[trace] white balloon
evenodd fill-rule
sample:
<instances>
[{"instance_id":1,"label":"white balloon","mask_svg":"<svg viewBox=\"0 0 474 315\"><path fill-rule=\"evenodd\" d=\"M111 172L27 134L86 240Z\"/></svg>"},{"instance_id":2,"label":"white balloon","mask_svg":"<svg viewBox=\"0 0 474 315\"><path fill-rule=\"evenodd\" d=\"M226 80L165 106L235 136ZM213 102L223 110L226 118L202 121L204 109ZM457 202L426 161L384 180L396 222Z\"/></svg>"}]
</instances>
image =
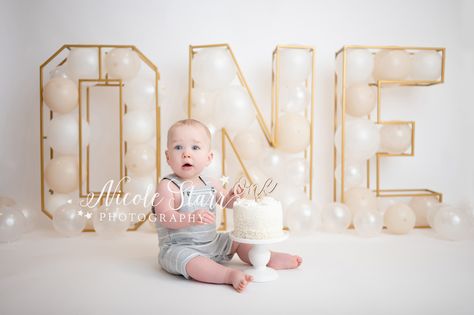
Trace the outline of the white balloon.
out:
<instances>
[{"instance_id":1,"label":"white balloon","mask_svg":"<svg viewBox=\"0 0 474 315\"><path fill-rule=\"evenodd\" d=\"M271 193L273 197L281 202L283 208L285 221L284 220L284 224L287 225L286 218L287 220L287 213L291 204L295 203L298 200L303 200L308 198L301 187L297 187L288 183L284 182L279 182L275 190Z\"/></svg>"},{"instance_id":2,"label":"white balloon","mask_svg":"<svg viewBox=\"0 0 474 315\"><path fill-rule=\"evenodd\" d=\"M442 56L438 52L434 51L419 51L412 56L410 77L415 80L435 80L439 79L441 75L442 63Z\"/></svg>"},{"instance_id":3,"label":"white balloon","mask_svg":"<svg viewBox=\"0 0 474 315\"><path fill-rule=\"evenodd\" d=\"M222 175L222 158L220 152L216 150L211 150L213 154L213 159L209 165L203 170L202 175L208 177L216 178L220 178Z\"/></svg>"},{"instance_id":4,"label":"white balloon","mask_svg":"<svg viewBox=\"0 0 474 315\"><path fill-rule=\"evenodd\" d=\"M290 158L286 163L283 170L285 175L288 182L297 186L301 187L307 183L309 184L309 162L302 157Z\"/></svg>"},{"instance_id":5,"label":"white balloon","mask_svg":"<svg viewBox=\"0 0 474 315\"><path fill-rule=\"evenodd\" d=\"M127 110L131 111L135 110L139 110L148 111L153 109L155 104L155 98L156 94L155 83L153 80L141 77L138 77L129 81L124 85L123 92L124 101L127 106Z\"/></svg>"},{"instance_id":6,"label":"white balloon","mask_svg":"<svg viewBox=\"0 0 474 315\"><path fill-rule=\"evenodd\" d=\"M225 127L230 132L234 132L234 133L247 128L254 121L256 116L250 97L245 89L241 86L236 85L221 90L216 96L213 123L218 127Z\"/></svg>"},{"instance_id":7,"label":"white balloon","mask_svg":"<svg viewBox=\"0 0 474 315\"><path fill-rule=\"evenodd\" d=\"M93 79L98 78L99 74L98 65L99 64L98 59L99 59L98 50L95 48L73 48L69 53L67 58L66 67L66 72L68 76L75 80L80 79Z\"/></svg>"},{"instance_id":8,"label":"white balloon","mask_svg":"<svg viewBox=\"0 0 474 315\"><path fill-rule=\"evenodd\" d=\"M155 170L156 166L156 153L155 149L151 146L146 144L139 144L131 147L125 155L125 164L128 170L132 175L139 176L143 176L148 175Z\"/></svg>"},{"instance_id":9,"label":"white balloon","mask_svg":"<svg viewBox=\"0 0 474 315\"><path fill-rule=\"evenodd\" d=\"M263 142L260 136L249 130L240 131L234 138L233 141L241 158L247 160L254 160L260 156L261 156L263 148Z\"/></svg>"},{"instance_id":10,"label":"white balloon","mask_svg":"<svg viewBox=\"0 0 474 315\"><path fill-rule=\"evenodd\" d=\"M397 198L382 197L378 197L377 200L377 210L383 215L389 207L390 207L398 203Z\"/></svg>"},{"instance_id":11,"label":"white balloon","mask_svg":"<svg viewBox=\"0 0 474 315\"><path fill-rule=\"evenodd\" d=\"M411 140L412 130L409 124L389 124L387 125L383 125L380 130L380 144L381 150L389 153L398 154L406 152L410 148L411 144Z\"/></svg>"},{"instance_id":12,"label":"white balloon","mask_svg":"<svg viewBox=\"0 0 474 315\"><path fill-rule=\"evenodd\" d=\"M52 214L56 211L59 207L68 203L72 203L72 197L68 195L64 194L55 193L55 194L47 196L45 202L45 207L48 212Z\"/></svg>"},{"instance_id":13,"label":"white balloon","mask_svg":"<svg viewBox=\"0 0 474 315\"><path fill-rule=\"evenodd\" d=\"M140 111L131 111L124 115L123 122L123 129L124 137L127 142L134 143L146 143L155 135L156 131L154 116L149 114L149 112Z\"/></svg>"},{"instance_id":14,"label":"white balloon","mask_svg":"<svg viewBox=\"0 0 474 315\"><path fill-rule=\"evenodd\" d=\"M312 64L311 55L309 51L305 49L280 49L280 71L279 73L281 82L290 84L299 83L308 79L308 77L312 70L311 66Z\"/></svg>"},{"instance_id":15,"label":"white balloon","mask_svg":"<svg viewBox=\"0 0 474 315\"><path fill-rule=\"evenodd\" d=\"M303 116L299 114L293 113L284 113L279 118L279 125L276 134L277 144L277 148L285 152L292 153L297 153L303 151L307 148L310 143L310 124L308 120Z\"/></svg>"},{"instance_id":16,"label":"white balloon","mask_svg":"<svg viewBox=\"0 0 474 315\"><path fill-rule=\"evenodd\" d=\"M295 113L304 111L309 101L306 88L304 84L297 84L299 85L282 86L281 90L280 99L280 108L282 112L291 112Z\"/></svg>"},{"instance_id":17,"label":"white balloon","mask_svg":"<svg viewBox=\"0 0 474 315\"><path fill-rule=\"evenodd\" d=\"M54 112L62 114L68 113L72 111L77 106L78 102L78 90L76 84L70 79L58 76L49 80L44 87L43 91L43 95L44 101L49 108Z\"/></svg>"},{"instance_id":18,"label":"white balloon","mask_svg":"<svg viewBox=\"0 0 474 315\"><path fill-rule=\"evenodd\" d=\"M263 185L269 177L269 176L262 171L258 166L257 164L251 163L245 166L248 173L253 184L257 184L260 187L264 186ZM247 178L244 171L242 170L238 176L238 178L244 177L245 178L250 179L248 178Z\"/></svg>"},{"instance_id":19,"label":"white balloon","mask_svg":"<svg viewBox=\"0 0 474 315\"><path fill-rule=\"evenodd\" d=\"M84 213L80 215L81 208L79 205L66 203L66 204L61 206L56 210L52 213L53 219L53 225L56 231L65 236L71 237L79 235L85 227L87 220Z\"/></svg>"},{"instance_id":20,"label":"white balloon","mask_svg":"<svg viewBox=\"0 0 474 315\"><path fill-rule=\"evenodd\" d=\"M3 206L10 207L16 206L16 201L14 199L7 196L0 196L0 208L5 207Z\"/></svg>"},{"instance_id":21,"label":"white balloon","mask_svg":"<svg viewBox=\"0 0 474 315\"><path fill-rule=\"evenodd\" d=\"M460 209L454 207L448 206L442 206L436 213L434 217L433 223L433 227L436 232L440 234L444 238L451 240L461 240L466 239L471 236L472 223L470 219L466 213Z\"/></svg>"},{"instance_id":22,"label":"white balloon","mask_svg":"<svg viewBox=\"0 0 474 315\"><path fill-rule=\"evenodd\" d=\"M24 232L28 232L32 231L35 227L37 222L36 221L38 216L36 211L30 207L24 206L20 206L19 209L25 218L25 227Z\"/></svg>"},{"instance_id":23,"label":"white balloon","mask_svg":"<svg viewBox=\"0 0 474 315\"><path fill-rule=\"evenodd\" d=\"M9 242L15 241L21 237L25 230L25 218L20 210L14 207L8 206L4 206L0 208L0 243Z\"/></svg>"},{"instance_id":24,"label":"white balloon","mask_svg":"<svg viewBox=\"0 0 474 315\"><path fill-rule=\"evenodd\" d=\"M346 57L346 84L349 84L359 82L370 82L374 65L374 59L372 54L369 50L365 49L348 49Z\"/></svg>"},{"instance_id":25,"label":"white balloon","mask_svg":"<svg viewBox=\"0 0 474 315\"><path fill-rule=\"evenodd\" d=\"M95 230L100 236L108 238L114 237L122 235L126 232L130 225L131 221L130 222L129 209L122 205L119 206L113 203L108 207L104 205L95 210L93 214L92 219L93 225Z\"/></svg>"},{"instance_id":26,"label":"white balloon","mask_svg":"<svg viewBox=\"0 0 474 315\"><path fill-rule=\"evenodd\" d=\"M355 213L354 218L354 227L358 234L362 236L371 237L375 236L381 233L383 226L383 217L380 212L372 210L362 210Z\"/></svg>"},{"instance_id":27,"label":"white balloon","mask_svg":"<svg viewBox=\"0 0 474 315\"><path fill-rule=\"evenodd\" d=\"M374 88L370 86L366 83L359 83L351 85L347 90L346 99L346 112L350 115L356 117L360 117L369 115L375 107L376 103L376 94Z\"/></svg>"},{"instance_id":28,"label":"white balloon","mask_svg":"<svg viewBox=\"0 0 474 315\"><path fill-rule=\"evenodd\" d=\"M321 227L321 212L318 206L315 202L311 202L306 196L305 198L297 200L290 204L286 213L287 219L286 221L291 233L299 233L301 234L315 231Z\"/></svg>"},{"instance_id":29,"label":"white balloon","mask_svg":"<svg viewBox=\"0 0 474 315\"><path fill-rule=\"evenodd\" d=\"M72 114L67 114L65 115L56 115L51 121L47 133L47 141L49 145L56 153L70 155L76 155L79 151L79 128L78 119ZM81 122L82 137L81 141L83 150L89 142L89 125L86 120L82 119Z\"/></svg>"},{"instance_id":30,"label":"white balloon","mask_svg":"<svg viewBox=\"0 0 474 315\"><path fill-rule=\"evenodd\" d=\"M338 232L338 233L342 232L348 228L352 220L352 214L349 208L345 205L340 203L335 202L327 205L323 208L321 214L323 227L328 231L333 232Z\"/></svg>"},{"instance_id":31,"label":"white balloon","mask_svg":"<svg viewBox=\"0 0 474 315\"><path fill-rule=\"evenodd\" d=\"M352 212L354 214L360 211L377 211L377 200L374 192L367 188L363 187L352 187L344 192L344 202L349 208Z\"/></svg>"},{"instance_id":32,"label":"white balloon","mask_svg":"<svg viewBox=\"0 0 474 315\"><path fill-rule=\"evenodd\" d=\"M116 48L108 52L105 59L105 63L107 71L109 78L114 79L121 79L127 81L133 79L138 73L140 69L141 65L141 61L139 57L136 52L129 48Z\"/></svg>"},{"instance_id":33,"label":"white balloon","mask_svg":"<svg viewBox=\"0 0 474 315\"><path fill-rule=\"evenodd\" d=\"M263 152L261 160L259 164L260 168L266 173L270 175L271 174L279 174L286 164L289 156L285 153L278 150L272 148L268 148ZM285 175L280 178L286 177L286 173Z\"/></svg>"},{"instance_id":34,"label":"white balloon","mask_svg":"<svg viewBox=\"0 0 474 315\"><path fill-rule=\"evenodd\" d=\"M402 50L380 50L375 56L374 78L377 80L402 80L406 79L409 74L410 70L410 55L406 51Z\"/></svg>"},{"instance_id":35,"label":"white balloon","mask_svg":"<svg viewBox=\"0 0 474 315\"><path fill-rule=\"evenodd\" d=\"M209 48L201 49L192 60L192 76L197 86L206 90L214 90L223 88L229 85L236 76L236 69L230 54L227 48L219 48Z\"/></svg>"},{"instance_id":36,"label":"white balloon","mask_svg":"<svg viewBox=\"0 0 474 315\"><path fill-rule=\"evenodd\" d=\"M133 199L140 200L140 204L143 205L143 200L147 195L149 199L155 192L156 182L155 176L149 175L148 176L136 177L131 177L131 179L124 184L124 191L129 194L129 198L126 200L129 202L133 201ZM137 196L138 194L139 198Z\"/></svg>"},{"instance_id":37,"label":"white balloon","mask_svg":"<svg viewBox=\"0 0 474 315\"><path fill-rule=\"evenodd\" d=\"M344 183L344 187L346 190L355 187L359 187L363 186L365 177L364 170L362 163L350 161L345 161ZM335 177L336 181L340 183L342 178L341 163L339 163L335 170Z\"/></svg>"},{"instance_id":38,"label":"white balloon","mask_svg":"<svg viewBox=\"0 0 474 315\"><path fill-rule=\"evenodd\" d=\"M345 159L361 162L371 158L377 151L379 147L380 138L377 126L371 121L367 119L356 118L346 121L345 138ZM341 137L342 130L341 126L337 130L335 136L335 144L338 151L341 152Z\"/></svg>"}]
</instances>

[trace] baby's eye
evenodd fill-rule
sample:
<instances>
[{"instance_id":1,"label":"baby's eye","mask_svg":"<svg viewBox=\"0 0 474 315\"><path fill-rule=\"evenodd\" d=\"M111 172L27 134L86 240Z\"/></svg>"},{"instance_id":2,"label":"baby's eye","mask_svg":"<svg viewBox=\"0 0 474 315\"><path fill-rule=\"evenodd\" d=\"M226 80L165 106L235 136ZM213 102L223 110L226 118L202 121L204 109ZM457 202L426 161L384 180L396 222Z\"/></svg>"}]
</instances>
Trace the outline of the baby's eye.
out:
<instances>
[{"instance_id":1,"label":"baby's eye","mask_svg":"<svg viewBox=\"0 0 474 315\"><path fill-rule=\"evenodd\" d=\"M183 146L181 145L177 145L173 148L176 150L180 150L183 149Z\"/></svg>"},{"instance_id":2,"label":"baby's eye","mask_svg":"<svg viewBox=\"0 0 474 315\"><path fill-rule=\"evenodd\" d=\"M193 145L192 148L194 150L200 150L200 147L197 145Z\"/></svg>"}]
</instances>

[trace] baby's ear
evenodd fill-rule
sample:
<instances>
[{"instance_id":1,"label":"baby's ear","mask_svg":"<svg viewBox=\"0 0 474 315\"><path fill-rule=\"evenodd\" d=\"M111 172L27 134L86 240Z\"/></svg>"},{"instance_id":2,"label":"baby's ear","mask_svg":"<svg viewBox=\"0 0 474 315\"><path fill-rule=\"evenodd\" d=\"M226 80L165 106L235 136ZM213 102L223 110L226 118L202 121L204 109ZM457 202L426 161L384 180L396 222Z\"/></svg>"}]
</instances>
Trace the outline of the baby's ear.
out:
<instances>
[{"instance_id":1,"label":"baby's ear","mask_svg":"<svg viewBox=\"0 0 474 315\"><path fill-rule=\"evenodd\" d=\"M169 162L169 158L170 159L168 150L165 150L165 154L167 162Z\"/></svg>"},{"instance_id":2,"label":"baby's ear","mask_svg":"<svg viewBox=\"0 0 474 315\"><path fill-rule=\"evenodd\" d=\"M214 157L213 151L211 149L208 154L208 161L207 165L209 165L212 161Z\"/></svg>"}]
</instances>

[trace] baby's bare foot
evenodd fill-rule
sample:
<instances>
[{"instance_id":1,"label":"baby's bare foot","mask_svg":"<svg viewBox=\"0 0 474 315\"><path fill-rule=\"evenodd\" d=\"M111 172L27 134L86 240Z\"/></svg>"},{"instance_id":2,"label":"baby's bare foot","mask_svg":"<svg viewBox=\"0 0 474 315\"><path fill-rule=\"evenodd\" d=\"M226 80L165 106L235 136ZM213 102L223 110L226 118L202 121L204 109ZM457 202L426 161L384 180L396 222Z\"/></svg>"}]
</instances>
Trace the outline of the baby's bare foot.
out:
<instances>
[{"instance_id":1,"label":"baby's bare foot","mask_svg":"<svg viewBox=\"0 0 474 315\"><path fill-rule=\"evenodd\" d=\"M243 291L250 281L251 282L253 279L253 277L239 270L233 270L230 272L229 279L229 283L232 284L235 290L240 293Z\"/></svg>"},{"instance_id":2,"label":"baby's bare foot","mask_svg":"<svg viewBox=\"0 0 474 315\"><path fill-rule=\"evenodd\" d=\"M272 252L271 254L271 258L267 266L276 269L293 269L299 267L302 263L302 259L300 256L287 254L285 253Z\"/></svg>"}]
</instances>

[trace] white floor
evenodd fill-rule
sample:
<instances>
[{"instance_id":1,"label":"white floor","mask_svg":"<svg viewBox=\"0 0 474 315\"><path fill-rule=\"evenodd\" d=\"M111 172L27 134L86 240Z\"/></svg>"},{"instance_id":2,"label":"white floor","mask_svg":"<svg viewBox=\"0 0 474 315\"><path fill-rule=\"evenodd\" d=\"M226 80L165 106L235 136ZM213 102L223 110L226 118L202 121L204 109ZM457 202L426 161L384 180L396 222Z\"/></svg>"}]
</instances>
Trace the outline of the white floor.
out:
<instances>
[{"instance_id":1,"label":"white floor","mask_svg":"<svg viewBox=\"0 0 474 315\"><path fill-rule=\"evenodd\" d=\"M279 271L280 279L270 283L251 283L243 294L237 294L230 286L205 284L167 274L157 264L157 239L155 234L144 232L130 232L120 239L105 240L92 233L85 233L77 238L63 238L52 230L39 230L23 236L21 240L8 244L0 244L0 314L103 314L282 314L474 314L474 240L453 242L436 239L431 230L418 230L407 236L384 235L370 239L360 238L352 234L338 235L321 233L302 237L291 236L289 240L277 245L273 249L300 254L305 260L299 270ZM236 257L231 264L238 268L245 267Z\"/></svg>"}]
</instances>

